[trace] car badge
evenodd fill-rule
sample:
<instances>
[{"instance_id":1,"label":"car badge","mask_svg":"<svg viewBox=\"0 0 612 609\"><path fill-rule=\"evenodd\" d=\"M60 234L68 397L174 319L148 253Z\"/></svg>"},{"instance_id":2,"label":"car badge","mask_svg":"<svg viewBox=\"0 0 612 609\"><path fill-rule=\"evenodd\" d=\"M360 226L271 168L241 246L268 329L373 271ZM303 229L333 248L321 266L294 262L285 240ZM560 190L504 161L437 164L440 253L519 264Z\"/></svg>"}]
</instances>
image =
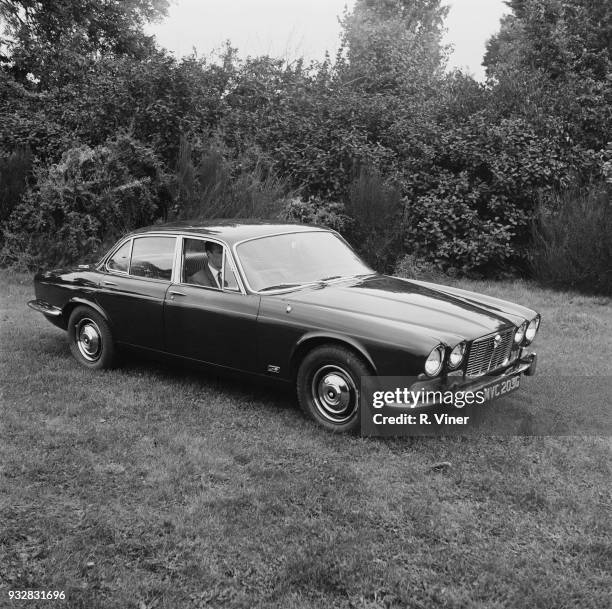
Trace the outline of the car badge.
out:
<instances>
[{"instance_id":1,"label":"car badge","mask_svg":"<svg viewBox=\"0 0 612 609\"><path fill-rule=\"evenodd\" d=\"M497 348L501 344L502 340L502 338L500 334L497 334L494 338L494 347Z\"/></svg>"}]
</instances>

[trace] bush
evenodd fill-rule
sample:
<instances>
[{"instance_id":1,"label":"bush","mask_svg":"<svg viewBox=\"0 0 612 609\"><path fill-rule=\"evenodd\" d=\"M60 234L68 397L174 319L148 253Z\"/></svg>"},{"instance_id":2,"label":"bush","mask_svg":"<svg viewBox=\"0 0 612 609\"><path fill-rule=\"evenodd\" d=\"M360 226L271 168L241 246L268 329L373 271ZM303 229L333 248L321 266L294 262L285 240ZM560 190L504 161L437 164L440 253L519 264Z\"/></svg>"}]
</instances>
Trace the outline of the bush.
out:
<instances>
[{"instance_id":1,"label":"bush","mask_svg":"<svg viewBox=\"0 0 612 609\"><path fill-rule=\"evenodd\" d=\"M405 234L405 250L427 260L444 271L453 269L465 275L474 275L486 270L505 268L516 252L512 240L517 225L524 223L525 214L508 203L507 208L499 212L499 216L491 217L494 206L504 202L503 198L490 195L486 184L471 181L465 172L458 175L443 171L439 177L438 185L425 195L420 196L406 205L407 224ZM482 211L480 207L486 204L490 210ZM505 222L501 214L509 218Z\"/></svg>"},{"instance_id":2,"label":"bush","mask_svg":"<svg viewBox=\"0 0 612 609\"><path fill-rule=\"evenodd\" d=\"M20 200L26 189L27 183L26 181L32 169L32 156L29 147L19 148L7 156L0 156L0 224L6 221Z\"/></svg>"},{"instance_id":3,"label":"bush","mask_svg":"<svg viewBox=\"0 0 612 609\"><path fill-rule=\"evenodd\" d=\"M22 201L13 211L4 229L4 245L0 253L0 262L10 266L30 269L47 264L69 264L86 255L95 255L102 245L114 241L125 232L153 222L164 215L167 202L165 191L165 177L156 156L151 150L125 133L94 148L83 146L70 149L63 156L61 162L48 168L40 167L35 170L35 183L25 194Z\"/></svg>"},{"instance_id":4,"label":"bush","mask_svg":"<svg viewBox=\"0 0 612 609\"><path fill-rule=\"evenodd\" d=\"M305 201L301 199L297 198L290 199L285 208L281 217L283 220L294 222L324 226L340 232L346 231L351 221L345 212L344 206L340 203L328 202L316 197L312 197Z\"/></svg>"},{"instance_id":5,"label":"bush","mask_svg":"<svg viewBox=\"0 0 612 609\"><path fill-rule=\"evenodd\" d=\"M408 254L398 261L393 274L400 277L442 283L448 283L455 274L454 272L444 273L439 267L428 261L411 254Z\"/></svg>"},{"instance_id":6,"label":"bush","mask_svg":"<svg viewBox=\"0 0 612 609\"><path fill-rule=\"evenodd\" d=\"M227 158L223 145L217 142L209 142L207 146L197 142L194 147L184 138L181 143L178 163L175 178L176 202L174 213L178 218L191 219L234 218L255 218L268 219L277 218L282 212L286 202L293 194L287 182L278 177L272 169L262 153L255 148L248 149L236 159Z\"/></svg>"},{"instance_id":7,"label":"bush","mask_svg":"<svg viewBox=\"0 0 612 609\"><path fill-rule=\"evenodd\" d=\"M368 263L381 272L387 272L392 270L403 249L402 237L403 231L403 207L400 190L393 184L385 180L375 168L365 168L351 184L346 209L351 220L347 236L356 249Z\"/></svg>"},{"instance_id":8,"label":"bush","mask_svg":"<svg viewBox=\"0 0 612 609\"><path fill-rule=\"evenodd\" d=\"M569 190L559 194L550 202L540 204L533 226L534 248L531 263L534 275L540 281L561 287L581 290L586 292L612 294L612 203L611 198L612 188L609 184L601 183L588 188Z\"/></svg>"}]
</instances>

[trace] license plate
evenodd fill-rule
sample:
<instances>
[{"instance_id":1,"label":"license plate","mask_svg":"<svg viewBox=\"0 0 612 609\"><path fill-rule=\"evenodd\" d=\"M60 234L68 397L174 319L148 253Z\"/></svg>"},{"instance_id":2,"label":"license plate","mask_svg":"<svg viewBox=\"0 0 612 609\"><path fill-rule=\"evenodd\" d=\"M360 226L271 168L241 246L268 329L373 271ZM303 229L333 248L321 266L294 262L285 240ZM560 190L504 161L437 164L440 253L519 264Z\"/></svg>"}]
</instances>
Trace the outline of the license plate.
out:
<instances>
[{"instance_id":1,"label":"license plate","mask_svg":"<svg viewBox=\"0 0 612 609\"><path fill-rule=\"evenodd\" d=\"M520 374L515 376L497 380L487 385L481 389L484 395L484 401L490 401L506 395L519 389L520 387Z\"/></svg>"}]
</instances>

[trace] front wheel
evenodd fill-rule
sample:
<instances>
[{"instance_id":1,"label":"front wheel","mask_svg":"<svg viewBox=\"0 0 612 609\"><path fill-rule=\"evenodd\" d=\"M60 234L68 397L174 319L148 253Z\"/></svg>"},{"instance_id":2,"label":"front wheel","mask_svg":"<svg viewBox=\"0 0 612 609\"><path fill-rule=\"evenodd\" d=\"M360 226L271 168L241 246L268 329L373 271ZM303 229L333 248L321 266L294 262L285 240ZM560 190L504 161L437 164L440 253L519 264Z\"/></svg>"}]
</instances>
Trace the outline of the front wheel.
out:
<instances>
[{"instance_id":1,"label":"front wheel","mask_svg":"<svg viewBox=\"0 0 612 609\"><path fill-rule=\"evenodd\" d=\"M115 354L114 344L111 332L107 323L101 315L89 307L79 306L71 314L68 323L68 338L71 352L77 361L83 366L94 369L103 369L112 367Z\"/></svg>"},{"instance_id":2,"label":"front wheel","mask_svg":"<svg viewBox=\"0 0 612 609\"><path fill-rule=\"evenodd\" d=\"M351 351L343 347L334 345L325 345L314 349L306 355L299 368L297 378L297 392L299 404L304 412L322 426L332 431L339 432L357 431L360 427L359 399L361 378L372 374L366 363Z\"/></svg>"}]
</instances>

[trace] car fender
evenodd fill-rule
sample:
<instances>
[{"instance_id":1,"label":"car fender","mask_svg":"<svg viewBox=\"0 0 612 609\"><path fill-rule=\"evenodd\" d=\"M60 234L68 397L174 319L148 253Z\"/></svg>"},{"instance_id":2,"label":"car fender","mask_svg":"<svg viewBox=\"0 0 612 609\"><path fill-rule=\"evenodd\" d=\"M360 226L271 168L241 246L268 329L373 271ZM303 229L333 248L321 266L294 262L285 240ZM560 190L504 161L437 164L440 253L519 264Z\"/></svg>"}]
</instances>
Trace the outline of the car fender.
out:
<instances>
[{"instance_id":1,"label":"car fender","mask_svg":"<svg viewBox=\"0 0 612 609\"><path fill-rule=\"evenodd\" d=\"M326 342L331 342L339 344L343 344L360 354L371 367L374 375L377 374L377 369L369 353L361 343L353 338L345 335L326 331L312 331L305 334L297 341L290 355L290 361L291 369L295 372L297 369L297 364L301 355L307 351L310 345L314 346L318 344L322 344Z\"/></svg>"},{"instance_id":2,"label":"car fender","mask_svg":"<svg viewBox=\"0 0 612 609\"><path fill-rule=\"evenodd\" d=\"M65 320L67 325L68 320L73 309L80 305L88 306L101 315L108 324L112 326L112 322L104 310L96 303L83 297L75 296L70 299L64 306L62 310L62 316Z\"/></svg>"}]
</instances>

